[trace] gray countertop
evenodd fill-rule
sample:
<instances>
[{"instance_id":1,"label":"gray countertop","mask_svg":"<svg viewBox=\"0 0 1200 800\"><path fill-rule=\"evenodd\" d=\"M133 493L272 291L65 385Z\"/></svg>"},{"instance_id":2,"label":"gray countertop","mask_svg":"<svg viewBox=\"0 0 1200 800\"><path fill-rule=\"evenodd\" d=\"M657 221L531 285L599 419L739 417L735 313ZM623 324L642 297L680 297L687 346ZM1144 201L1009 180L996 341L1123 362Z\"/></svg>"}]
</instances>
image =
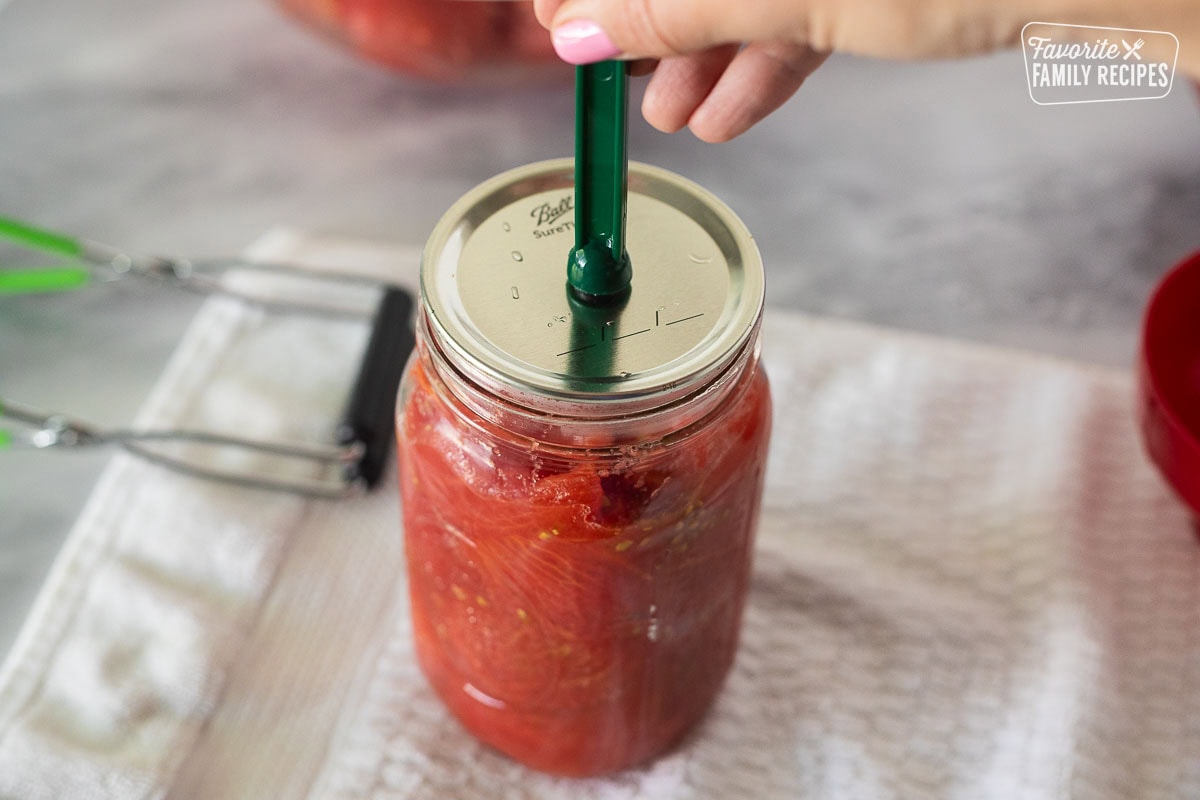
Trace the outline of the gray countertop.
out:
<instances>
[{"instance_id":1,"label":"gray countertop","mask_svg":"<svg viewBox=\"0 0 1200 800\"><path fill-rule=\"evenodd\" d=\"M1156 278L1200 242L1200 103L1182 80L1164 100L1050 107L1031 102L1019 52L961 62L900 65L836 57L781 111L733 144L708 146L685 134L666 136L635 120L629 149L633 157L675 170L707 186L733 206L756 234L768 268L770 305L1125 366L1132 360L1142 305ZM199 256L236 253L276 223L418 245L445 208L469 187L509 166L571 153L573 127L571 85L504 89L430 87L358 61L286 20L266 0L165 3L148 0L0 0L0 212L140 251ZM129 420L146 396L199 300L155 287L122 285L52 296L0 298L0 397L113 425ZM108 454L24 453L0 454L0 654L6 652Z\"/></svg>"}]
</instances>

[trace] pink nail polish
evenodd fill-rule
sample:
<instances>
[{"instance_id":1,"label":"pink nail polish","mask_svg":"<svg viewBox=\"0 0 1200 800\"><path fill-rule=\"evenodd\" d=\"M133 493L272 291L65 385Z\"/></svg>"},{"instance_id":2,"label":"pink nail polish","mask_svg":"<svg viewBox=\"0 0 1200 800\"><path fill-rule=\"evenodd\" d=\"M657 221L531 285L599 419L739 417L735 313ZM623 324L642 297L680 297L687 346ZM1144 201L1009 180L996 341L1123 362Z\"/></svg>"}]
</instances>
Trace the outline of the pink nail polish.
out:
<instances>
[{"instance_id":1,"label":"pink nail polish","mask_svg":"<svg viewBox=\"0 0 1200 800\"><path fill-rule=\"evenodd\" d=\"M552 32L552 42L555 50L561 59L569 63L578 65L592 63L613 58L621 53L601 27L590 20L573 20L556 27Z\"/></svg>"}]
</instances>

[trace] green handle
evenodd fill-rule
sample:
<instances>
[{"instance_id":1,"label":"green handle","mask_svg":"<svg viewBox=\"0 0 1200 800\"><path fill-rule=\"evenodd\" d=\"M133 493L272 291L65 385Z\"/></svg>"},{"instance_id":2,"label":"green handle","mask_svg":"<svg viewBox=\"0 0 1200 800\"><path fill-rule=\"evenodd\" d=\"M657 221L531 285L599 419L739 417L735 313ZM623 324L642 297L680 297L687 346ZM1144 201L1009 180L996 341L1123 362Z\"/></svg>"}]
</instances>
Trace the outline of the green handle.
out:
<instances>
[{"instance_id":1,"label":"green handle","mask_svg":"<svg viewBox=\"0 0 1200 800\"><path fill-rule=\"evenodd\" d=\"M632 272L625 244L628 160L626 146L628 110L628 79L626 63L616 61L606 61L576 68L575 215L576 244L568 259L568 284L583 302L602 303L623 295L631 284Z\"/></svg>"},{"instance_id":2,"label":"green handle","mask_svg":"<svg viewBox=\"0 0 1200 800\"><path fill-rule=\"evenodd\" d=\"M8 449L11 445L11 435L9 431L0 428L0 450Z\"/></svg>"},{"instance_id":3,"label":"green handle","mask_svg":"<svg viewBox=\"0 0 1200 800\"><path fill-rule=\"evenodd\" d=\"M0 217L0 237L37 250L72 258L80 258L84 252L84 245L80 241L65 235L35 227L11 218Z\"/></svg>"},{"instance_id":4,"label":"green handle","mask_svg":"<svg viewBox=\"0 0 1200 800\"><path fill-rule=\"evenodd\" d=\"M0 294L17 294L60 291L74 289L87 283L91 277L91 271L85 267L57 267L59 268L0 270Z\"/></svg>"},{"instance_id":5,"label":"green handle","mask_svg":"<svg viewBox=\"0 0 1200 800\"><path fill-rule=\"evenodd\" d=\"M41 269L16 269L0 270L0 294L13 294L58 291L71 289L86 284L92 275L86 267L72 266ZM85 251L83 243L68 236L35 227L11 218L0 217L0 239L5 239L26 247L74 259L81 258Z\"/></svg>"}]
</instances>

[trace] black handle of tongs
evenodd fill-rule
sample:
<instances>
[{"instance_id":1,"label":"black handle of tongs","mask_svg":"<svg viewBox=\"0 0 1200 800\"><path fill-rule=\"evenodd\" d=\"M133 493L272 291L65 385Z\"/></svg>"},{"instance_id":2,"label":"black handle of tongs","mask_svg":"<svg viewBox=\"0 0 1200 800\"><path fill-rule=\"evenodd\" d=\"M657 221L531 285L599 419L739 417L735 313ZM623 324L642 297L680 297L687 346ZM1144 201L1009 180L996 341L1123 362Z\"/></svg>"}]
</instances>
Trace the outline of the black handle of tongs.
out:
<instances>
[{"instance_id":1,"label":"black handle of tongs","mask_svg":"<svg viewBox=\"0 0 1200 800\"><path fill-rule=\"evenodd\" d=\"M349 468L349 479L363 481L369 489L376 486L384 473L395 436L394 412L399 382L410 354L416 344L411 322L414 306L413 297L400 287L390 287L385 290L375 315L370 337L350 399L337 432L338 442L344 445L359 443L363 449L361 458Z\"/></svg>"}]
</instances>

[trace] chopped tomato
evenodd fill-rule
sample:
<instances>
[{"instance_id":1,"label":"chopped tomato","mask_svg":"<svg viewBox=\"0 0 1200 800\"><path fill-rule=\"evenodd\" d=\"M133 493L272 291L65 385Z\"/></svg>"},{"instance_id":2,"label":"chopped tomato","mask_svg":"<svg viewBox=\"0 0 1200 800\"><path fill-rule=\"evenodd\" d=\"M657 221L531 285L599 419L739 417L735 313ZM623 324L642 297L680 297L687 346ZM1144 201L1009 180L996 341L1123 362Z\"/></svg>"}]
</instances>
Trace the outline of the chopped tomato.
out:
<instances>
[{"instance_id":1,"label":"chopped tomato","mask_svg":"<svg viewBox=\"0 0 1200 800\"><path fill-rule=\"evenodd\" d=\"M722 408L681 440L630 459L588 453L544 455L545 450L472 416L433 387L440 380L425 358L414 358L404 382L398 424L402 500L417 656L432 685L466 727L482 740L536 769L567 775L595 775L634 766L668 749L701 718L717 694L733 661L750 571L753 534L760 502L770 419L769 391L761 369L749 369Z\"/></svg>"}]
</instances>

